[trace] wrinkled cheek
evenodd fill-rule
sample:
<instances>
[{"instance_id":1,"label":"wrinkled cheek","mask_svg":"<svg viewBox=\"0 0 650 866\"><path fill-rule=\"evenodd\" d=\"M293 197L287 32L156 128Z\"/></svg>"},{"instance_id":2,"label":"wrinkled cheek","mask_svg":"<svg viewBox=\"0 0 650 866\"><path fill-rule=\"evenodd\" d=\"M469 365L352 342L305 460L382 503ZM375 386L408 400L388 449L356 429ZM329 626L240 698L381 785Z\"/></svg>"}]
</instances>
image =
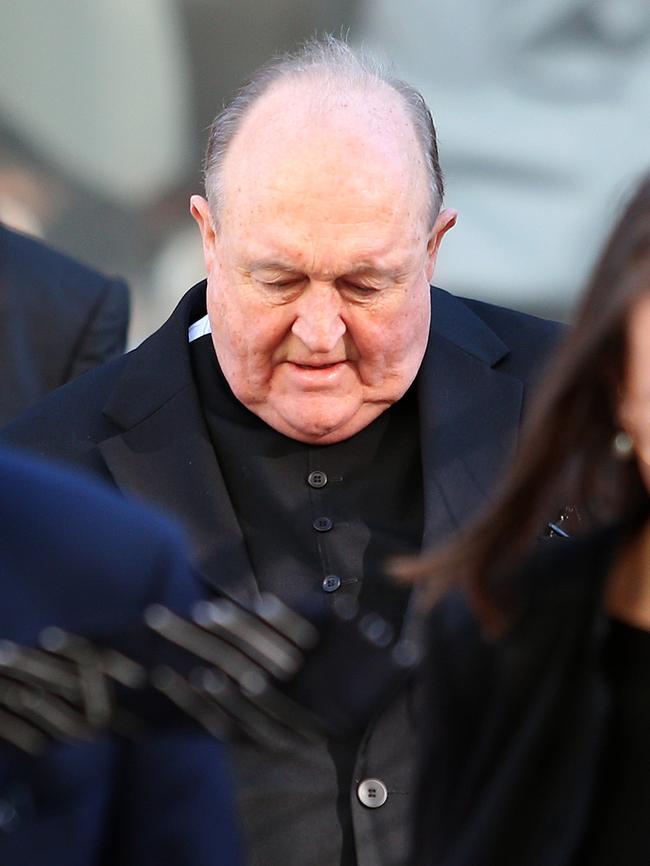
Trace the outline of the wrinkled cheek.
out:
<instances>
[{"instance_id":1,"label":"wrinkled cheek","mask_svg":"<svg viewBox=\"0 0 650 866\"><path fill-rule=\"evenodd\" d=\"M364 398L369 402L393 402L401 398L411 384L415 377L419 363L414 363L407 347L403 346L362 361L358 366L358 374L364 393Z\"/></svg>"},{"instance_id":2,"label":"wrinkled cheek","mask_svg":"<svg viewBox=\"0 0 650 866\"><path fill-rule=\"evenodd\" d=\"M362 354L356 366L357 374L363 386L375 388L382 386L392 377L392 372L398 364L398 356L388 347L384 347L384 350L380 352L367 352Z\"/></svg>"},{"instance_id":3,"label":"wrinkled cheek","mask_svg":"<svg viewBox=\"0 0 650 866\"><path fill-rule=\"evenodd\" d=\"M245 405L260 401L268 389L269 371L269 363L247 342L231 333L226 340L221 341L217 340L217 356L223 373L231 389L237 398Z\"/></svg>"},{"instance_id":4,"label":"wrinkled cheek","mask_svg":"<svg viewBox=\"0 0 650 866\"><path fill-rule=\"evenodd\" d=\"M361 362L356 366L358 377L362 386L367 389L375 389L381 386L385 381L385 377L384 372L385 368L385 364L376 360L374 361Z\"/></svg>"},{"instance_id":5,"label":"wrinkled cheek","mask_svg":"<svg viewBox=\"0 0 650 866\"><path fill-rule=\"evenodd\" d=\"M268 359L253 351L244 354L240 356L239 371L239 375L242 380L242 386L250 393L251 397L258 399L262 397L268 392L272 376L272 372Z\"/></svg>"}]
</instances>

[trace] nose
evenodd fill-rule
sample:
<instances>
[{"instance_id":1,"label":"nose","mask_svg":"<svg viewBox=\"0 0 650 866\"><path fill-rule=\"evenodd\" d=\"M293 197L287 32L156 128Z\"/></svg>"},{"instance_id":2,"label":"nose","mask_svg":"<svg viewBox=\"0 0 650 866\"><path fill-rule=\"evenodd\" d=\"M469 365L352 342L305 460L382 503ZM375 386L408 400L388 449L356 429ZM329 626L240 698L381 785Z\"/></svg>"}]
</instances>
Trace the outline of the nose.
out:
<instances>
[{"instance_id":1,"label":"nose","mask_svg":"<svg viewBox=\"0 0 650 866\"><path fill-rule=\"evenodd\" d=\"M332 352L346 331L346 325L342 318L342 304L340 296L336 288L328 285L312 285L302 295L300 299L296 317L291 329L292 333L299 338L312 354L322 354Z\"/></svg>"}]
</instances>

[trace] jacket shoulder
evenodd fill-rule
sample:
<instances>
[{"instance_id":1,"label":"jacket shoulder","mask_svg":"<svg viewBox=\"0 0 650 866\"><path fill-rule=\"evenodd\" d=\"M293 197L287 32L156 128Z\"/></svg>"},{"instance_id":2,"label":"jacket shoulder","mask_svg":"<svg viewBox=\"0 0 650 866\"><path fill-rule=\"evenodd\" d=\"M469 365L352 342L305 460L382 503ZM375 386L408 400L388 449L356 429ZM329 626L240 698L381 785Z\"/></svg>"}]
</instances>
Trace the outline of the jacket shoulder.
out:
<instances>
[{"instance_id":1,"label":"jacket shoulder","mask_svg":"<svg viewBox=\"0 0 650 866\"><path fill-rule=\"evenodd\" d=\"M85 373L47 395L0 431L0 443L66 462L81 463L101 476L106 476L106 467L96 447L99 443L138 423L191 383L191 367L187 345L187 327L188 305L204 296L205 283L200 283L186 294L168 321L132 351ZM119 404L119 420L111 409Z\"/></svg>"},{"instance_id":2,"label":"jacket shoulder","mask_svg":"<svg viewBox=\"0 0 650 866\"><path fill-rule=\"evenodd\" d=\"M0 224L0 392L0 424L16 417L45 394L83 372L124 351L129 317L128 287L122 280L104 275L33 238L8 229Z\"/></svg>"},{"instance_id":3,"label":"jacket shoulder","mask_svg":"<svg viewBox=\"0 0 650 866\"><path fill-rule=\"evenodd\" d=\"M47 300L53 303L61 303L61 293L70 303L78 302L86 309L94 304L100 296L109 291L126 302L128 291L126 283L120 278L102 273L64 253L54 249L39 239L9 229L5 226L0 226L0 248L2 252L2 264L3 282L23 292L36 295L41 301Z\"/></svg>"},{"instance_id":4,"label":"jacket shoulder","mask_svg":"<svg viewBox=\"0 0 650 866\"><path fill-rule=\"evenodd\" d=\"M509 353L502 362L504 369L512 369L523 378L528 378L529 374L535 374L547 362L567 330L567 326L562 323L475 299L458 298L474 314L481 319L508 347Z\"/></svg>"},{"instance_id":5,"label":"jacket shoulder","mask_svg":"<svg viewBox=\"0 0 650 866\"><path fill-rule=\"evenodd\" d=\"M54 458L66 461L79 459L83 462L84 455L92 453L96 442L109 436L115 431L113 424L103 415L103 408L123 370L127 356L123 356L90 371L48 394L0 431L0 444L13 449L25 450L37 456Z\"/></svg>"}]
</instances>

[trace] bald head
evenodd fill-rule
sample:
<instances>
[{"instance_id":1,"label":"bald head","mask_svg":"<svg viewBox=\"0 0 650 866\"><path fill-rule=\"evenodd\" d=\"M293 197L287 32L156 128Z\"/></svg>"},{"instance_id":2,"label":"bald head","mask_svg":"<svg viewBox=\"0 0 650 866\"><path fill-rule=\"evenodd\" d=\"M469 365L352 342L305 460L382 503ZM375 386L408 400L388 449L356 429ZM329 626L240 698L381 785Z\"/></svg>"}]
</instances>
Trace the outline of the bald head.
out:
<instances>
[{"instance_id":1,"label":"bald head","mask_svg":"<svg viewBox=\"0 0 650 866\"><path fill-rule=\"evenodd\" d=\"M377 208L389 209L384 216L399 218L405 225L418 223L423 234L429 229L430 199L427 167L411 119L399 94L382 82L376 82L372 89L356 89L343 94L336 83L315 77L288 78L275 83L249 110L225 155L221 168L219 220L223 227L228 219L249 220L251 209L271 195L275 202L277 220L282 218L283 202L310 201L315 209L344 209L358 203L358 210L365 208L374 216Z\"/></svg>"},{"instance_id":2,"label":"bald head","mask_svg":"<svg viewBox=\"0 0 650 866\"><path fill-rule=\"evenodd\" d=\"M221 220L224 197L226 158L239 135L254 114L265 117L270 127L261 130L261 142L269 145L269 156L272 152L271 128L284 141L290 129L296 129L296 99L300 99L300 121L314 131L333 113L343 124L349 120L357 130L360 124L365 124L364 134L378 142L382 139L407 144L417 173L422 169L423 173L418 179L426 201L428 229L433 225L442 204L443 184L438 158L436 136L430 113L421 95L409 85L391 76L371 57L354 52L346 43L333 37L307 42L298 52L282 56L257 72L216 119L211 128L205 162L206 193L214 219ZM336 119L332 117L331 129L337 129Z\"/></svg>"}]
</instances>

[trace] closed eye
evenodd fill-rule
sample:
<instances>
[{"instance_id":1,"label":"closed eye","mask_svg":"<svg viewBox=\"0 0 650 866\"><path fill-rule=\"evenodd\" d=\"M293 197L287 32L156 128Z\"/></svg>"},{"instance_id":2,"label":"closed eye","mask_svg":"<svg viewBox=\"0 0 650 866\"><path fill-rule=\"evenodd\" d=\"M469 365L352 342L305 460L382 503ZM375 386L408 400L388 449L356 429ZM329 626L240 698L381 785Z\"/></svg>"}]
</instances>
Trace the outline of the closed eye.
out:
<instances>
[{"instance_id":1,"label":"closed eye","mask_svg":"<svg viewBox=\"0 0 650 866\"><path fill-rule=\"evenodd\" d=\"M285 289L295 287L301 285L305 278L301 276L293 276L279 279L258 279L258 283L271 290L276 289Z\"/></svg>"},{"instance_id":2,"label":"closed eye","mask_svg":"<svg viewBox=\"0 0 650 866\"><path fill-rule=\"evenodd\" d=\"M347 279L342 279L337 282L340 289L360 295L372 295L380 290L379 286L370 284Z\"/></svg>"},{"instance_id":3,"label":"closed eye","mask_svg":"<svg viewBox=\"0 0 650 866\"><path fill-rule=\"evenodd\" d=\"M271 287L281 288L285 288L293 286L298 284L302 282L302 280L298 278L294 278L296 279L291 279L279 281L274 281L268 282L265 284Z\"/></svg>"},{"instance_id":4,"label":"closed eye","mask_svg":"<svg viewBox=\"0 0 650 866\"><path fill-rule=\"evenodd\" d=\"M305 283L305 278L301 276L290 277L271 279L266 280L257 278L257 283L263 293L270 302L283 304L292 302L302 293Z\"/></svg>"}]
</instances>

